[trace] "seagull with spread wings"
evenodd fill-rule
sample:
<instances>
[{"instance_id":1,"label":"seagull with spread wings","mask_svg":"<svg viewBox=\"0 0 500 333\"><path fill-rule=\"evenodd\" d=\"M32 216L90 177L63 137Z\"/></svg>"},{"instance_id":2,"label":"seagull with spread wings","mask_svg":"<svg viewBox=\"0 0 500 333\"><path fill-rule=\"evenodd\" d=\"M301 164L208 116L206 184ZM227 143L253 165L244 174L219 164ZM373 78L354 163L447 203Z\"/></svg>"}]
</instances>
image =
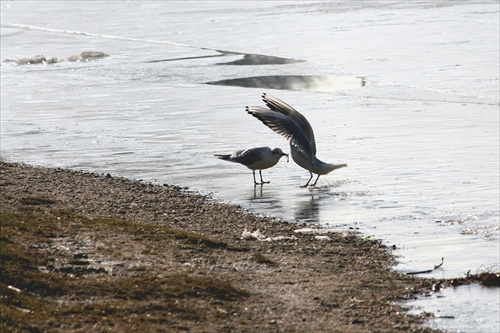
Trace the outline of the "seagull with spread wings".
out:
<instances>
[{"instance_id":1,"label":"seagull with spread wings","mask_svg":"<svg viewBox=\"0 0 500 333\"><path fill-rule=\"evenodd\" d=\"M325 175L337 169L348 166L345 164L334 164L323 162L316 157L316 145L313 130L310 124L304 116L289 105L279 99L264 93L262 96L264 102L268 108L260 107L256 106L246 107L247 112L258 119L272 130L286 139L290 142L290 146L292 158L298 165L310 172L311 177L303 187L307 187L313 178L313 174L317 174L316 180L312 186L316 185L320 175Z\"/></svg>"}]
</instances>

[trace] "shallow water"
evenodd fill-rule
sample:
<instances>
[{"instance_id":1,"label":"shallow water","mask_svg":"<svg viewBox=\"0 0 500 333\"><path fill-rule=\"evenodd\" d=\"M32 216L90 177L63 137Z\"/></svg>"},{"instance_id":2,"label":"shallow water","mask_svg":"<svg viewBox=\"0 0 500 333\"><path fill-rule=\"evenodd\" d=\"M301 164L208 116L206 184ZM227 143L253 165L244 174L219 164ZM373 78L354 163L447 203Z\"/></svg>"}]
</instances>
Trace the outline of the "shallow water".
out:
<instances>
[{"instance_id":1,"label":"shallow water","mask_svg":"<svg viewBox=\"0 0 500 333\"><path fill-rule=\"evenodd\" d=\"M414 314L431 313L435 316L429 322L429 326L436 329L445 327L447 331L455 333L464 332L498 332L494 329L500 325L500 319L498 316L498 301L500 297L500 292L499 288L487 288L474 285L469 285L465 286L448 288L435 294L429 295L404 304L410 308L409 313ZM452 307L448 306L449 303L456 304Z\"/></svg>"},{"instance_id":2,"label":"shallow water","mask_svg":"<svg viewBox=\"0 0 500 333\"><path fill-rule=\"evenodd\" d=\"M291 221L354 230L396 246L397 269L406 272L430 269L444 258L444 267L426 276L449 278L487 270L499 271L499 49L498 2L473 3L440 1L418 2L307 3L289 2L215 2L188 4L173 2L99 2L91 5L81 2L49 2L36 6L29 2L2 2L2 60L38 54L63 58L89 50L101 50L111 55L96 62L17 66L13 63L1 63L1 155L13 161L107 173L154 182L181 185L257 212ZM262 173L271 184L254 188L250 169L216 159L212 155L255 146L289 147L285 141L244 111L245 105L263 105L259 97L264 91L288 102L307 117L315 130L319 159L334 163L346 163L350 166L321 177L316 188L302 189L310 173L282 159L277 166ZM291 77L329 79L314 85L268 86ZM457 305L462 297L446 298L441 306L468 309ZM499 325L485 310L486 329L498 330ZM210 83L236 79L248 85L215 85ZM438 326L452 329L449 319ZM489 303L475 305L491 308ZM266 77L268 81L251 79Z\"/></svg>"}]
</instances>

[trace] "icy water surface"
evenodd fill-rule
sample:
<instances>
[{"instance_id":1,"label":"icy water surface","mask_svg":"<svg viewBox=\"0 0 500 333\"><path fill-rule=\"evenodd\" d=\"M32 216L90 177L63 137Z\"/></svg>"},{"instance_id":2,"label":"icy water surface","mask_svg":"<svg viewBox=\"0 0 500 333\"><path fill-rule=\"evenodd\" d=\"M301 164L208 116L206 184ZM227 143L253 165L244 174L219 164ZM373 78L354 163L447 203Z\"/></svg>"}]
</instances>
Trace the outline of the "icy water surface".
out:
<instances>
[{"instance_id":1,"label":"icy water surface","mask_svg":"<svg viewBox=\"0 0 500 333\"><path fill-rule=\"evenodd\" d=\"M83 51L98 50L111 55L98 61L29 65L1 62L1 155L11 161L100 172L160 183L179 184L256 212L290 221L353 230L395 246L399 270L406 272L430 269L444 258L443 267L426 276L446 278L499 269L499 2L454 2L442 1L404 2L230 2L91 2L1 2L1 59L15 59L36 54L63 59ZM245 105L261 105L262 91L282 99L303 113L314 127L319 158L330 163L346 163L350 166L321 177L316 188L303 189L310 173L284 159L262 174L271 184L254 188L250 169L216 159L212 155L255 146L279 147L289 152L287 142L244 111ZM497 291L473 286L467 291L472 297L450 291L432 300L421 300L425 311L458 309L457 321L449 318L430 325L460 332L494 332L499 330ZM469 315L483 322L480 326L459 319Z\"/></svg>"},{"instance_id":2,"label":"icy water surface","mask_svg":"<svg viewBox=\"0 0 500 333\"><path fill-rule=\"evenodd\" d=\"M455 288L449 288L436 294L413 301L407 303L413 309L409 312L413 314L433 313L435 317L429 320L429 326L436 329L445 328L450 332L456 333L465 332L495 332L495 323L494 318L498 318L498 303L500 296L500 290L497 288L491 289L482 287L475 285L468 285ZM455 305L449 307L449 302Z\"/></svg>"}]
</instances>

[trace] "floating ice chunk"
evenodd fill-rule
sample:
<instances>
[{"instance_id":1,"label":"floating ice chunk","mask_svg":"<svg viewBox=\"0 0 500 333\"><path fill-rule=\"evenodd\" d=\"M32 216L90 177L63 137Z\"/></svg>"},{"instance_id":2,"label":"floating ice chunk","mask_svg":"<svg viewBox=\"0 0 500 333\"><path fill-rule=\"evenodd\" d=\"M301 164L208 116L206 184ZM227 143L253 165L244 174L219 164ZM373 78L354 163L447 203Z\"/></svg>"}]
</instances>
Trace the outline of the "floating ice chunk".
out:
<instances>
[{"instance_id":1,"label":"floating ice chunk","mask_svg":"<svg viewBox=\"0 0 500 333\"><path fill-rule=\"evenodd\" d=\"M268 241L272 241L293 240L297 240L297 237L293 236L284 236L270 237L266 237L260 230L256 230L252 232L248 231L245 227L244 233L243 231L241 238L245 240L249 240Z\"/></svg>"},{"instance_id":2,"label":"floating ice chunk","mask_svg":"<svg viewBox=\"0 0 500 333\"><path fill-rule=\"evenodd\" d=\"M262 240L266 238L258 229L252 232L250 232L245 228L244 232L242 234L242 239L249 240Z\"/></svg>"},{"instance_id":3,"label":"floating ice chunk","mask_svg":"<svg viewBox=\"0 0 500 333\"><path fill-rule=\"evenodd\" d=\"M310 228L304 228L300 229L294 230L295 233L310 234L313 234L314 233L314 229Z\"/></svg>"},{"instance_id":4,"label":"floating ice chunk","mask_svg":"<svg viewBox=\"0 0 500 333\"><path fill-rule=\"evenodd\" d=\"M300 229L294 230L295 233L308 234L315 234L319 235L324 234L339 232L339 230L328 228L320 228L316 229L310 228L304 228Z\"/></svg>"},{"instance_id":5,"label":"floating ice chunk","mask_svg":"<svg viewBox=\"0 0 500 333\"><path fill-rule=\"evenodd\" d=\"M279 236L275 237L269 237L263 240L266 241L273 241L290 240L297 240L297 237L293 236Z\"/></svg>"},{"instance_id":6,"label":"floating ice chunk","mask_svg":"<svg viewBox=\"0 0 500 333\"><path fill-rule=\"evenodd\" d=\"M328 236L324 235L318 235L320 236L315 236L314 239L319 240L326 240L328 241L332 239Z\"/></svg>"}]
</instances>

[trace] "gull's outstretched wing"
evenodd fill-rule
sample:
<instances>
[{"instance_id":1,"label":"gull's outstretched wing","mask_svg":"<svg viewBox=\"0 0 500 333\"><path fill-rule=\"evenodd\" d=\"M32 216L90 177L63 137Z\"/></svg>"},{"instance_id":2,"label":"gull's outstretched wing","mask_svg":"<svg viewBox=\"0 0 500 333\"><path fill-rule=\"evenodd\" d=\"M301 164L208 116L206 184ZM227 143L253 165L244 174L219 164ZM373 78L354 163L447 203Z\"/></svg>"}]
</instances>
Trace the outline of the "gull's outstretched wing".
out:
<instances>
[{"instance_id":1,"label":"gull's outstretched wing","mask_svg":"<svg viewBox=\"0 0 500 333\"><path fill-rule=\"evenodd\" d=\"M314 133L312 128L310 124L304 116L288 104L277 98L267 94L263 92L262 98L266 105L273 111L279 112L291 118L302 130L309 140L312 146L312 150L313 154L316 154L316 150Z\"/></svg>"},{"instance_id":2,"label":"gull's outstretched wing","mask_svg":"<svg viewBox=\"0 0 500 333\"><path fill-rule=\"evenodd\" d=\"M247 106L245 111L258 119L271 129L286 139L301 152L312 160L314 155L313 150L313 146L301 127L293 120L289 117L281 113L261 107L249 107Z\"/></svg>"}]
</instances>

